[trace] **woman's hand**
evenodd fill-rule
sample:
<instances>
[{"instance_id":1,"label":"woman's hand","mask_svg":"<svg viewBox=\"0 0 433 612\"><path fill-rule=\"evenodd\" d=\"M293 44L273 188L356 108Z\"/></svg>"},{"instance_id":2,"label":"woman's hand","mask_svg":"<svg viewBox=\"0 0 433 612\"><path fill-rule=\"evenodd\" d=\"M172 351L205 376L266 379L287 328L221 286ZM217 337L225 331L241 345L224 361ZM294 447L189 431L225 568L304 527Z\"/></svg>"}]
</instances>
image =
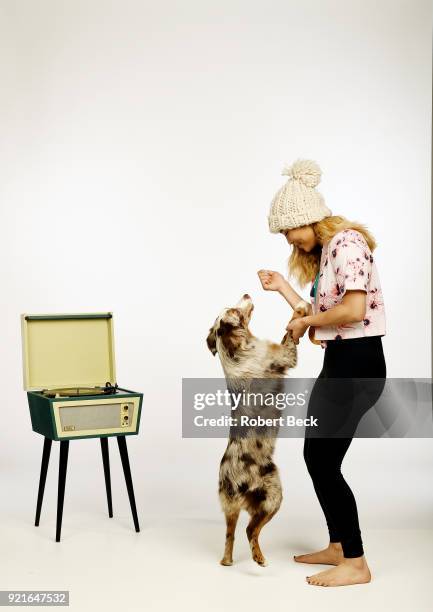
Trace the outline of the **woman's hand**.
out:
<instances>
[{"instance_id":1,"label":"woman's hand","mask_svg":"<svg viewBox=\"0 0 433 612\"><path fill-rule=\"evenodd\" d=\"M292 337L295 344L299 344L299 340L305 333L309 326L305 321L305 317L298 317L292 319L289 323L286 328L287 330L292 332Z\"/></svg>"},{"instance_id":2,"label":"woman's hand","mask_svg":"<svg viewBox=\"0 0 433 612\"><path fill-rule=\"evenodd\" d=\"M279 273L275 271L267 270L259 270L258 275L264 290L275 291L281 291L283 288L286 282L283 276Z\"/></svg>"}]
</instances>

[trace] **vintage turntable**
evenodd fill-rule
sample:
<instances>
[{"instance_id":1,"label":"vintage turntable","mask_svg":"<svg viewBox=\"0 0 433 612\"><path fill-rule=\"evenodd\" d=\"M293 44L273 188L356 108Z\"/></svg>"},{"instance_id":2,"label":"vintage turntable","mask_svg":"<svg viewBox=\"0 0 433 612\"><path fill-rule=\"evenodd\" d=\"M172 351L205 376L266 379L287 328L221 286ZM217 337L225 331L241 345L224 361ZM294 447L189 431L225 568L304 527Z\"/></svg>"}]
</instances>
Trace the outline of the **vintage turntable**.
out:
<instances>
[{"instance_id":1,"label":"vintage turntable","mask_svg":"<svg viewBox=\"0 0 433 612\"><path fill-rule=\"evenodd\" d=\"M114 349L113 318L111 313L61 314L35 315L23 314L21 318L22 334L24 387L27 391L28 402L33 430L45 437L35 524L39 525L39 520L52 440L60 442L59 493L56 540L60 541L61 520L69 443L71 439L100 438L107 492L109 516L112 517L111 490L108 448L108 437L116 436L119 448L136 530L139 530L125 436L138 434L143 394L119 387L116 381Z\"/></svg>"},{"instance_id":2,"label":"vintage turntable","mask_svg":"<svg viewBox=\"0 0 433 612\"><path fill-rule=\"evenodd\" d=\"M40 315L22 315L24 385L27 392L33 430L53 440L120 435L138 434L142 398L142 394L119 388L116 383L114 351L113 320L111 313L96 314Z\"/></svg>"}]
</instances>

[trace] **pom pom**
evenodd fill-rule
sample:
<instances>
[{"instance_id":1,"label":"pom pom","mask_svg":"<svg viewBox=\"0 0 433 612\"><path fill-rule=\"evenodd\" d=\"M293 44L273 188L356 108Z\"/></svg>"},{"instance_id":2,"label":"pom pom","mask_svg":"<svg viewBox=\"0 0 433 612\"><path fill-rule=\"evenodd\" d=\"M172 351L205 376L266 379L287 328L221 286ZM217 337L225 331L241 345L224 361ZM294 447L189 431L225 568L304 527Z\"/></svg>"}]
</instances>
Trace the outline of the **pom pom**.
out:
<instances>
[{"instance_id":1,"label":"pom pom","mask_svg":"<svg viewBox=\"0 0 433 612\"><path fill-rule=\"evenodd\" d=\"M299 159L290 166L285 166L282 171L282 174L290 176L293 180L298 180L308 187L314 188L319 184L321 177L321 170L317 163L312 160L305 160Z\"/></svg>"}]
</instances>

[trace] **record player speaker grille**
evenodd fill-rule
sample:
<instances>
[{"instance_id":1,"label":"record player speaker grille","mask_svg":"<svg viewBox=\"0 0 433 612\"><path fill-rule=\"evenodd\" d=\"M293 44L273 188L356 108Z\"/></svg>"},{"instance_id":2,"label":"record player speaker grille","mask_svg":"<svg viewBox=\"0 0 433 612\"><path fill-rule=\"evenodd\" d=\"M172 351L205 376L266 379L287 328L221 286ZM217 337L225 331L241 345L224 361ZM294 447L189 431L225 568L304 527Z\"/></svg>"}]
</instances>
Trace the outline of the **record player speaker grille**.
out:
<instances>
[{"instance_id":1,"label":"record player speaker grille","mask_svg":"<svg viewBox=\"0 0 433 612\"><path fill-rule=\"evenodd\" d=\"M63 431L74 431L95 430L116 428L128 426L132 421L134 408L134 404L130 402L119 402L117 403L104 404L82 405L73 404L66 406L60 406L59 411L60 422Z\"/></svg>"}]
</instances>

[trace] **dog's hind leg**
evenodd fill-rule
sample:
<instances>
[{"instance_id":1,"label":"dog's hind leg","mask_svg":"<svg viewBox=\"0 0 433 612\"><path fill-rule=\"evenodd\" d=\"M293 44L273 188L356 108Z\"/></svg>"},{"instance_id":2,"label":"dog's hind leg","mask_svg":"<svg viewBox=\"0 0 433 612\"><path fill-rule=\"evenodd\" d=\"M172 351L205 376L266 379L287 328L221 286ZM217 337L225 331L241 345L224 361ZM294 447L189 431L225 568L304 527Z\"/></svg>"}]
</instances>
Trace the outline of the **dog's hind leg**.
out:
<instances>
[{"instance_id":1,"label":"dog's hind leg","mask_svg":"<svg viewBox=\"0 0 433 612\"><path fill-rule=\"evenodd\" d=\"M247 535L250 545L253 560L261 566L266 566L267 564L260 547L258 540L260 532L264 525L269 522L278 510L275 510L269 514L262 511L252 515L251 519L246 529Z\"/></svg>"},{"instance_id":2,"label":"dog's hind leg","mask_svg":"<svg viewBox=\"0 0 433 612\"><path fill-rule=\"evenodd\" d=\"M226 535L224 555L220 563L225 566L229 566L233 564L233 557L232 559L234 540L236 527L240 511L240 509L236 510L231 510L230 512L226 511L225 515L226 521Z\"/></svg>"}]
</instances>

